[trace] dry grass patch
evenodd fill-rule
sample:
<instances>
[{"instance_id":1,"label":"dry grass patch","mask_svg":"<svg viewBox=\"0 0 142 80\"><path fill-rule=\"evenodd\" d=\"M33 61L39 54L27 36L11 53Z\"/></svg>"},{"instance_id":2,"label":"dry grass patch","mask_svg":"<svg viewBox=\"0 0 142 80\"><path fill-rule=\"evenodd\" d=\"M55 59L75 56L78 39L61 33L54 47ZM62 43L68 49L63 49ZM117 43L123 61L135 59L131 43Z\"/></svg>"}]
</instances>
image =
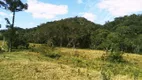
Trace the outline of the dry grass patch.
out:
<instances>
[{"instance_id":1,"label":"dry grass patch","mask_svg":"<svg viewBox=\"0 0 142 80\"><path fill-rule=\"evenodd\" d=\"M78 68L80 67L73 68L69 66L60 64L50 63L52 62L48 62L42 61L44 62L39 61L35 62L26 61L22 62L24 61L2 61L4 62L0 62L0 80L102 80L103 76L102 78L101 72L96 71L94 70L83 68ZM134 80L128 76L118 75L111 78L113 80Z\"/></svg>"},{"instance_id":2,"label":"dry grass patch","mask_svg":"<svg viewBox=\"0 0 142 80\"><path fill-rule=\"evenodd\" d=\"M55 48L52 50L51 48L44 46L46 45L37 44L35 45L33 44L29 46L35 47L35 49L23 50L18 50L14 52L10 53L5 52L1 54L0 55L0 80L101 80L107 76L106 78L110 78L112 80L134 80L134 77L138 78L141 80L142 79L142 75L141 62L142 57L141 55L133 54L126 54L126 52L123 56L124 59L128 61L128 63L114 63L107 61L105 61L101 60L101 56L105 54L106 54L105 51L96 50L82 49L62 48ZM57 56L54 54L57 54L61 56L59 58L53 57L50 56L52 55ZM139 67L136 66L140 65L139 66ZM103 74L101 73L104 72Z\"/></svg>"},{"instance_id":3,"label":"dry grass patch","mask_svg":"<svg viewBox=\"0 0 142 80\"><path fill-rule=\"evenodd\" d=\"M62 54L67 55L73 56L80 57L87 59L92 59L99 58L106 52L99 50L94 50L84 49L80 49L66 48L57 48Z\"/></svg>"},{"instance_id":4,"label":"dry grass patch","mask_svg":"<svg viewBox=\"0 0 142 80\"><path fill-rule=\"evenodd\" d=\"M12 61L7 62L3 61L5 62L0 62L0 72L1 70L0 76L0 80L100 80L100 76L99 72L89 70L82 68L72 68L68 66L59 64L56 64L48 62L31 62L27 61L23 62L10 62Z\"/></svg>"},{"instance_id":5,"label":"dry grass patch","mask_svg":"<svg viewBox=\"0 0 142 80\"><path fill-rule=\"evenodd\" d=\"M124 59L128 60L127 61L139 66L142 70L142 55L138 54L133 54L127 53L123 55Z\"/></svg>"}]
</instances>

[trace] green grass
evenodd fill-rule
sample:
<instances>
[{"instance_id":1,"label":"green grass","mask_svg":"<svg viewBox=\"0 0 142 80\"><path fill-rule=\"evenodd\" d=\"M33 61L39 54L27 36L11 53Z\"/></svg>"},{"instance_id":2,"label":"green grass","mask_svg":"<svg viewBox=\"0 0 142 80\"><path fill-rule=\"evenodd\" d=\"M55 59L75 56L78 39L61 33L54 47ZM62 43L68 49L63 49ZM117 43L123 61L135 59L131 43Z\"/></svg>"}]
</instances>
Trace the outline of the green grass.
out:
<instances>
[{"instance_id":1,"label":"green grass","mask_svg":"<svg viewBox=\"0 0 142 80\"><path fill-rule=\"evenodd\" d=\"M123 56L124 60L126 60L126 62L117 63L102 60L100 57L106 53L103 51L96 50L82 49L62 48L51 48L44 45L38 44L30 44L31 49L25 50L14 50L16 51L10 53L6 52L0 53L0 80L103 80L101 79L108 80L108 79L115 80L134 80L134 78L138 78L140 80L142 79L142 55L125 53Z\"/></svg>"}]
</instances>

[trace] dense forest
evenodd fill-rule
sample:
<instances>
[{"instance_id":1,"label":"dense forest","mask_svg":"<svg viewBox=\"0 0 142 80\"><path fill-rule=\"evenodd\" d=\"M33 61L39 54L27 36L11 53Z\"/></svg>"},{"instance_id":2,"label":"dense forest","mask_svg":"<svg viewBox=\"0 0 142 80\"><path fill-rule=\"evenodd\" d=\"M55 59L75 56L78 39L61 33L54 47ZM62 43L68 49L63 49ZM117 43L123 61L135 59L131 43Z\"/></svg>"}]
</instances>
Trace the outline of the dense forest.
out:
<instances>
[{"instance_id":1,"label":"dense forest","mask_svg":"<svg viewBox=\"0 0 142 80\"><path fill-rule=\"evenodd\" d=\"M13 42L14 46L17 48L20 44L25 45L25 43L27 47L27 42L32 43L34 43L47 44L51 46L64 47L84 48L94 49L105 50L113 50L117 51L117 50L121 51L134 53L138 53L142 52L142 15L136 15L134 14L129 16L119 17L115 18L114 21L110 22L109 21L104 24L105 25L94 24L96 23L91 22L86 19L82 17L76 17L64 19L58 21L54 21L41 24L38 26L34 28L28 29L24 29L15 27L15 38ZM8 32L7 30L1 30L0 39L3 39L3 36L7 36Z\"/></svg>"}]
</instances>

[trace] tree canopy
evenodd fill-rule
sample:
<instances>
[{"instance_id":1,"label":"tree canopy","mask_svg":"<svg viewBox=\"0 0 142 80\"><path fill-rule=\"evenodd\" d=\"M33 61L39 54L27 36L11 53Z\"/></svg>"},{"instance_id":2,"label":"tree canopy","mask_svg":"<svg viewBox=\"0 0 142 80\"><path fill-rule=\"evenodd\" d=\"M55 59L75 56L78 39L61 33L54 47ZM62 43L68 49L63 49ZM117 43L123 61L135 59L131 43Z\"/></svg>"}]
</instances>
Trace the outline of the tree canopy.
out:
<instances>
[{"instance_id":1,"label":"tree canopy","mask_svg":"<svg viewBox=\"0 0 142 80\"><path fill-rule=\"evenodd\" d=\"M15 12L22 11L23 9L27 9L28 7L28 5L26 4L24 4L20 1L22 0L0 0L0 7L4 8L4 9L12 11L10 12Z\"/></svg>"}]
</instances>

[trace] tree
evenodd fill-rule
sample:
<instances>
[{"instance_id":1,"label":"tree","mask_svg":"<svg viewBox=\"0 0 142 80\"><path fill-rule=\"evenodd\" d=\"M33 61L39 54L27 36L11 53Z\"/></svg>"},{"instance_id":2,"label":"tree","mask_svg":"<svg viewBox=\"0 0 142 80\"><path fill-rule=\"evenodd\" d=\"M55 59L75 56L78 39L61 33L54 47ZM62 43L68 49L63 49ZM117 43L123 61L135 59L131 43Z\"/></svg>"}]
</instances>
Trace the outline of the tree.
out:
<instances>
[{"instance_id":1,"label":"tree","mask_svg":"<svg viewBox=\"0 0 142 80\"><path fill-rule=\"evenodd\" d=\"M142 34L138 35L134 40L134 51L135 53L139 53L142 52Z\"/></svg>"},{"instance_id":2,"label":"tree","mask_svg":"<svg viewBox=\"0 0 142 80\"><path fill-rule=\"evenodd\" d=\"M93 32L92 33L90 39L91 37L91 48L96 49L106 49L106 45L104 45L104 43L106 40L106 38L109 33L109 31L105 29L100 28L100 29L97 30Z\"/></svg>"},{"instance_id":3,"label":"tree","mask_svg":"<svg viewBox=\"0 0 142 80\"><path fill-rule=\"evenodd\" d=\"M10 26L7 26L10 31L11 34L8 34L12 37L9 37L8 44L9 49L8 50L10 53L12 50L12 44L14 32L13 27L14 29L15 16L15 12L23 11L24 10L28 8L28 5L26 4L24 4L20 1L22 0L0 0L0 7L10 11L13 13L12 24L10 24L10 20L9 22L8 18L5 19L9 25Z\"/></svg>"}]
</instances>

